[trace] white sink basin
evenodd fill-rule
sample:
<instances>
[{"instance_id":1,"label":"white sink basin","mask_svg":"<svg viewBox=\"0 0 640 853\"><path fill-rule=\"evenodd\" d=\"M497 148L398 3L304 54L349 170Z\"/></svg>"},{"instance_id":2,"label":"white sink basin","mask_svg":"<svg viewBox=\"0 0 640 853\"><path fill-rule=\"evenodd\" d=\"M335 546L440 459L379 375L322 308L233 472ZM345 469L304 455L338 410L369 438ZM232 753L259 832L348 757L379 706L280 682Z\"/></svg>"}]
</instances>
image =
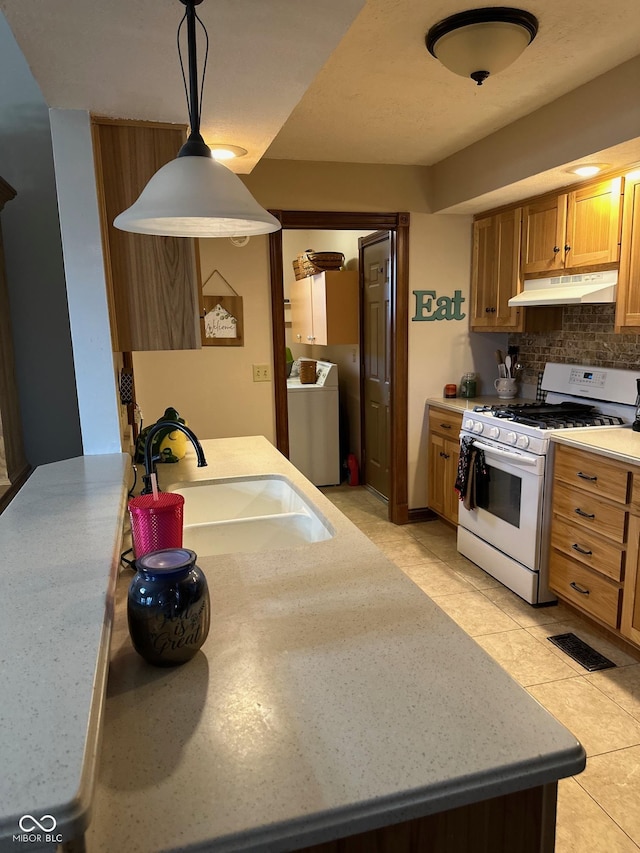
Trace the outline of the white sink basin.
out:
<instances>
[{"instance_id":1,"label":"white sink basin","mask_svg":"<svg viewBox=\"0 0 640 853\"><path fill-rule=\"evenodd\" d=\"M183 545L201 556L238 552L256 552L271 549L292 547L333 538L334 533L329 524L285 476L267 475L262 477L249 477L176 484L167 489L184 497Z\"/></svg>"},{"instance_id":2,"label":"white sink basin","mask_svg":"<svg viewBox=\"0 0 640 853\"><path fill-rule=\"evenodd\" d=\"M216 521L304 511L311 509L308 502L285 476L266 475L261 477L246 477L212 480L207 480L176 484L168 487L167 491L182 495L185 500L183 521L185 525Z\"/></svg>"}]
</instances>

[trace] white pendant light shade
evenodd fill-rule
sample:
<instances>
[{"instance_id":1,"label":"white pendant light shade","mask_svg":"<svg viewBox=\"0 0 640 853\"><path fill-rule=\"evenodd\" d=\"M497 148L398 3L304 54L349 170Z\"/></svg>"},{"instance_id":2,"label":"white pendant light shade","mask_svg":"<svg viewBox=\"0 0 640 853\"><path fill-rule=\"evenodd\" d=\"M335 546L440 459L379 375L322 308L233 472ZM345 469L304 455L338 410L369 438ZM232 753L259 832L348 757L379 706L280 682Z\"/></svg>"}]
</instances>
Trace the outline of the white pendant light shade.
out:
<instances>
[{"instance_id":1,"label":"white pendant light shade","mask_svg":"<svg viewBox=\"0 0 640 853\"><path fill-rule=\"evenodd\" d=\"M202 93L198 80L196 25L200 25L205 37L205 57L200 86L204 82L209 40L207 32L195 9L204 0L180 0L186 10L178 28L178 50L188 106L190 134L176 158L159 169L151 178L135 203L116 217L113 223L115 227L124 231L150 235L200 238L245 236L265 234L279 230L281 226L278 220L259 205L238 176L213 158L200 133L200 108ZM188 61L188 81L180 47L180 31L186 21ZM247 151L236 147L236 153Z\"/></svg>"},{"instance_id":2,"label":"white pendant light shade","mask_svg":"<svg viewBox=\"0 0 640 853\"><path fill-rule=\"evenodd\" d=\"M115 218L114 226L122 230L141 234L192 237L223 237L265 234L279 230L281 226L278 220L259 205L239 177L213 158L198 156L181 156L169 162L154 174L134 204Z\"/></svg>"},{"instance_id":3,"label":"white pendant light shade","mask_svg":"<svg viewBox=\"0 0 640 853\"><path fill-rule=\"evenodd\" d=\"M473 78L479 86L488 77L503 71L520 56L536 35L538 23L534 16L522 10L505 7L489 7L456 14L440 22L430 29L426 37L427 48L447 69L460 76Z\"/></svg>"}]
</instances>

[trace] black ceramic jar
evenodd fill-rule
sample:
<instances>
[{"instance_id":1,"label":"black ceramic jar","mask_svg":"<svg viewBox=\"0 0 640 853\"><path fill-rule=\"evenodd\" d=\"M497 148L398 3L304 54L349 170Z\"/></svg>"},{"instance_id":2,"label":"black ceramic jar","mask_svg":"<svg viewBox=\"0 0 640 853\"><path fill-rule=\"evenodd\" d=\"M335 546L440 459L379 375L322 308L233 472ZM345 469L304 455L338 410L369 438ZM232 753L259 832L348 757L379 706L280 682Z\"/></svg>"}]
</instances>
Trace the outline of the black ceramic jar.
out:
<instances>
[{"instance_id":1,"label":"black ceramic jar","mask_svg":"<svg viewBox=\"0 0 640 853\"><path fill-rule=\"evenodd\" d=\"M172 666L184 663L194 656L203 644L208 634L210 622L210 603L206 577L196 564L196 554L188 549L176 548L149 552L135 561L136 573L130 585L128 595L128 618L129 630L134 647L139 654L150 663L159 666Z\"/></svg>"}]
</instances>

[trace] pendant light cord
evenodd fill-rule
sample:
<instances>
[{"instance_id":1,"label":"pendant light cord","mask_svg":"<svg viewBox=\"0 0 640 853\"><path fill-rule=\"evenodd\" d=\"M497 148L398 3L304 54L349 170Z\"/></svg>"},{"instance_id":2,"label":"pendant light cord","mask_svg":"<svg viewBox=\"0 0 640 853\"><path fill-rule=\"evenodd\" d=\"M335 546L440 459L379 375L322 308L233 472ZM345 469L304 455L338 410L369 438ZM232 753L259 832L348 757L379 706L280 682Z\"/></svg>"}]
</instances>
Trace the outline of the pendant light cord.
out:
<instances>
[{"instance_id":1,"label":"pendant light cord","mask_svg":"<svg viewBox=\"0 0 640 853\"><path fill-rule=\"evenodd\" d=\"M190 127L189 139L193 141L203 141L200 132L200 117L202 108L204 85L209 49L209 39L207 29L196 12L193 0L183 0L186 6L185 13L178 26L177 39L178 53L189 115ZM202 74L200 85L200 91L198 91L198 78L196 40L196 21L200 25L205 37L205 51ZM180 34L186 20L187 26L188 72L188 84L180 43ZM200 152L205 156L210 156L210 151L207 147L206 152ZM192 155L199 152L191 151Z\"/></svg>"}]
</instances>

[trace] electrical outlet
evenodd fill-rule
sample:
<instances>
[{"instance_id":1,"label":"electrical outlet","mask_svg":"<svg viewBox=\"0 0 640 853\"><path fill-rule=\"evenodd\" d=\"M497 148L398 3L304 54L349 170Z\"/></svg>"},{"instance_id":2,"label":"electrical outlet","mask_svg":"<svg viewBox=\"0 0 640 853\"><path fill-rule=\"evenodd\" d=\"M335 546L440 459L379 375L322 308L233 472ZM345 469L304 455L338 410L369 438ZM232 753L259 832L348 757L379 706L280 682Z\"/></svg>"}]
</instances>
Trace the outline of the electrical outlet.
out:
<instances>
[{"instance_id":1,"label":"electrical outlet","mask_svg":"<svg viewBox=\"0 0 640 853\"><path fill-rule=\"evenodd\" d=\"M271 372L270 365L266 364L255 364L252 366L253 370L253 381L258 382L271 381Z\"/></svg>"}]
</instances>

